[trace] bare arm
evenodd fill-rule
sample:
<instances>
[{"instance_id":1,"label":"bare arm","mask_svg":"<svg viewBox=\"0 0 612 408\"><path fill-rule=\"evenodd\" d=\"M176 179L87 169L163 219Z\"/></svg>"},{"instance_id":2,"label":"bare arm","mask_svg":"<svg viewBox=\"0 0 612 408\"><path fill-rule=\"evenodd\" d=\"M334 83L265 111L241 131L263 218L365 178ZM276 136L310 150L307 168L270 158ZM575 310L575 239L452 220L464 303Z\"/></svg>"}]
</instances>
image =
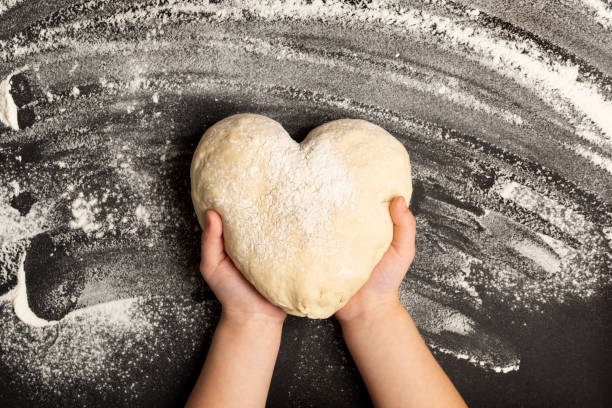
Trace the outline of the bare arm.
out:
<instances>
[{"instance_id":1,"label":"bare arm","mask_svg":"<svg viewBox=\"0 0 612 408\"><path fill-rule=\"evenodd\" d=\"M400 303L398 295L398 288L414 257L416 225L414 217L406 207L404 200L395 198L390 209L394 225L394 239L389 249L376 267L367 283L336 315L340 323L346 343L367 387L374 405L380 408L397 407L466 407L465 403L424 342L410 316Z\"/></svg>"},{"instance_id":2,"label":"bare arm","mask_svg":"<svg viewBox=\"0 0 612 408\"><path fill-rule=\"evenodd\" d=\"M398 301L377 308L341 325L346 343L367 387L375 407L462 407L466 405L427 347L408 313Z\"/></svg>"},{"instance_id":3,"label":"bare arm","mask_svg":"<svg viewBox=\"0 0 612 408\"><path fill-rule=\"evenodd\" d=\"M251 286L234 266L223 250L221 217L213 211L207 211L207 227L202 239L202 261L200 267L202 274L222 305L222 312L205 362L200 375L186 405L189 408L203 407L207 408L264 407L280 343L282 327L286 314L280 309L272 305Z\"/></svg>"},{"instance_id":4,"label":"bare arm","mask_svg":"<svg viewBox=\"0 0 612 408\"><path fill-rule=\"evenodd\" d=\"M281 339L282 323L271 321L236 318L222 314L221 318L215 332L203 369L189 400L186 407L264 407Z\"/></svg>"}]
</instances>

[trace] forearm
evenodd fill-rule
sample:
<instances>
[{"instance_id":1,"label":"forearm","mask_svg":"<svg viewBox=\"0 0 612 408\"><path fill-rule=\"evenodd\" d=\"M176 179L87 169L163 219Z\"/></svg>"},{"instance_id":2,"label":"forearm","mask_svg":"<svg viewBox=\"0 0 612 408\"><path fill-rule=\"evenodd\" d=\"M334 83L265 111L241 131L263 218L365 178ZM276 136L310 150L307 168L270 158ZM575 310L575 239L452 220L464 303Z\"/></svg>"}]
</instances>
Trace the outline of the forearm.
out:
<instances>
[{"instance_id":1,"label":"forearm","mask_svg":"<svg viewBox=\"0 0 612 408\"><path fill-rule=\"evenodd\" d=\"M448 407L465 406L464 402L425 344L410 316L399 302L384 306L384 310L376 310L358 317L348 322L341 322L343 332L346 343L368 389L374 405L380 408L393 407Z\"/></svg>"},{"instance_id":2,"label":"forearm","mask_svg":"<svg viewBox=\"0 0 612 408\"><path fill-rule=\"evenodd\" d=\"M237 319L223 312L221 318L216 329L207 357L199 378L186 405L187 408L200 407L264 407L281 339L282 323L264 318L260 319Z\"/></svg>"}]
</instances>

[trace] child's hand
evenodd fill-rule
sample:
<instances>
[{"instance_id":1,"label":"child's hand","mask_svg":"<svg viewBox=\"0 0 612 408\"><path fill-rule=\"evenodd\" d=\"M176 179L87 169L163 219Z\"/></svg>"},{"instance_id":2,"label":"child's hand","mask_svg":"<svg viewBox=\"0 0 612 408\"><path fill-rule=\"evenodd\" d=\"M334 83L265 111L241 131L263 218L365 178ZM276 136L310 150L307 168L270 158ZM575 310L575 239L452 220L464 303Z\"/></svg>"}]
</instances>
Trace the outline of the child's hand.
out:
<instances>
[{"instance_id":1,"label":"child's hand","mask_svg":"<svg viewBox=\"0 0 612 408\"><path fill-rule=\"evenodd\" d=\"M207 210L206 215L206 227L202 237L202 255L200 270L202 275L222 305L224 315L242 320L247 319L269 319L281 322L285 319L286 313L266 300L242 275L225 252L222 234L222 221L220 215L215 210Z\"/></svg>"},{"instance_id":2,"label":"child's hand","mask_svg":"<svg viewBox=\"0 0 612 408\"><path fill-rule=\"evenodd\" d=\"M410 316L399 301L398 290L402 280L415 255L416 222L411 212L407 209L403 198L395 198L389 208L394 228L392 244L374 269L369 280L365 284L336 315L342 327L342 332L348 348L367 388L374 406L383 407L466 407L464 401L431 353Z\"/></svg>"},{"instance_id":3,"label":"child's hand","mask_svg":"<svg viewBox=\"0 0 612 408\"><path fill-rule=\"evenodd\" d=\"M415 253L416 220L407 207L403 197L395 197L390 206L390 212L394 227L393 234L393 239L388 250L374 269L369 279L364 285L349 301L343 308L337 311L335 315L340 322L346 322L366 314L371 315L385 308L400 306L398 291L401 282L413 260Z\"/></svg>"}]
</instances>

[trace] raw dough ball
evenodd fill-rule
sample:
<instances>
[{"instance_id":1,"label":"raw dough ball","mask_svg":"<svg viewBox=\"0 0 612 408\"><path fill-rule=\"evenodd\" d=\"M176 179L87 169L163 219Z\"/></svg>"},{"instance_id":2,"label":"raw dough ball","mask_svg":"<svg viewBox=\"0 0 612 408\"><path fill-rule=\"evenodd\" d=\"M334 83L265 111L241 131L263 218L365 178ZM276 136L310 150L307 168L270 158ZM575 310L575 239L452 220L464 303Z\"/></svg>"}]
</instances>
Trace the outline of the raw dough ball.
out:
<instances>
[{"instance_id":1,"label":"raw dough ball","mask_svg":"<svg viewBox=\"0 0 612 408\"><path fill-rule=\"evenodd\" d=\"M401 195L409 202L412 192L409 156L402 144L382 128L363 120L343 119L327 123L312 130L301 144L294 142L280 124L270 118L253 114L238 114L224 119L208 129L200 140L191 164L192 199L200 224L204 226L206 209L216 209L223 219L225 249L235 265L264 297L290 314L315 318L326 318L342 307L365 282L392 240L392 223L389 212L389 203L393 197Z\"/></svg>"}]
</instances>

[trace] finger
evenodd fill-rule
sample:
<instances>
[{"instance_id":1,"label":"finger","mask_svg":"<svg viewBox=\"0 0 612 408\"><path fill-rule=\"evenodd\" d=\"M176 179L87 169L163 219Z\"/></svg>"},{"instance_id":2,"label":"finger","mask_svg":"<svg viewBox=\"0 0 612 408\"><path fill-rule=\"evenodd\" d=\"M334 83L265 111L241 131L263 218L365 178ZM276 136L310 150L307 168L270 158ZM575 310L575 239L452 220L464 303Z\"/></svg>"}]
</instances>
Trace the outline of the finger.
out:
<instances>
[{"instance_id":1,"label":"finger","mask_svg":"<svg viewBox=\"0 0 612 408\"><path fill-rule=\"evenodd\" d=\"M223 261L225 257L222 233L222 221L220 216L215 210L207 210L205 215L206 223L202 238L202 253L201 268L202 272L205 276L215 270L218 265Z\"/></svg>"},{"instance_id":2,"label":"finger","mask_svg":"<svg viewBox=\"0 0 612 408\"><path fill-rule=\"evenodd\" d=\"M392 202L390 208L390 212L393 223L393 239L391 245L395 253L407 263L411 263L414 256L415 250L416 220L407 207L404 197L396 197Z\"/></svg>"}]
</instances>

